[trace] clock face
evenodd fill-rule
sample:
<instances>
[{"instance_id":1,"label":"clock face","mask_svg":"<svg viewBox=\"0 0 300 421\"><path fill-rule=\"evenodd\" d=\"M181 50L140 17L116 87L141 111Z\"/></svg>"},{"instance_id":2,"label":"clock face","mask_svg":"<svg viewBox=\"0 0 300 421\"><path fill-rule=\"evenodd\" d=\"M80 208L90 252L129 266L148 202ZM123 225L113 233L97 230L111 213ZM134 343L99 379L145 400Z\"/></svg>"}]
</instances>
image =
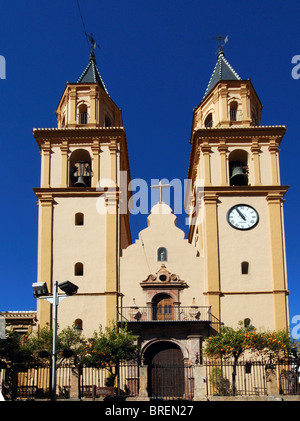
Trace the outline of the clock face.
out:
<instances>
[{"instance_id":1,"label":"clock face","mask_svg":"<svg viewBox=\"0 0 300 421\"><path fill-rule=\"evenodd\" d=\"M252 207L248 205L243 204L239 204L234 206L228 211L227 216L228 223L233 227L240 230L248 230L254 228L257 224L259 219L257 211Z\"/></svg>"}]
</instances>

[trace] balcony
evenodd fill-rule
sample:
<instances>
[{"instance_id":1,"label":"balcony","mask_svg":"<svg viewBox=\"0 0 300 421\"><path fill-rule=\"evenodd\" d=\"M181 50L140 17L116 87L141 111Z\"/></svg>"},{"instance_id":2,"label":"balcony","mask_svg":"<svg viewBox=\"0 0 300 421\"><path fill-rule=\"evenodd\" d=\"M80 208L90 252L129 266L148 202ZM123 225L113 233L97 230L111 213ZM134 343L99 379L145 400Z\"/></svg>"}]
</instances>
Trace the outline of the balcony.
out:
<instances>
[{"instance_id":1,"label":"balcony","mask_svg":"<svg viewBox=\"0 0 300 421\"><path fill-rule=\"evenodd\" d=\"M211 306L177 306L173 305L163 306L157 305L159 306L149 306L141 307L135 306L118 308L118 322L143 323L151 322L155 323L166 322L197 322L212 323Z\"/></svg>"}]
</instances>

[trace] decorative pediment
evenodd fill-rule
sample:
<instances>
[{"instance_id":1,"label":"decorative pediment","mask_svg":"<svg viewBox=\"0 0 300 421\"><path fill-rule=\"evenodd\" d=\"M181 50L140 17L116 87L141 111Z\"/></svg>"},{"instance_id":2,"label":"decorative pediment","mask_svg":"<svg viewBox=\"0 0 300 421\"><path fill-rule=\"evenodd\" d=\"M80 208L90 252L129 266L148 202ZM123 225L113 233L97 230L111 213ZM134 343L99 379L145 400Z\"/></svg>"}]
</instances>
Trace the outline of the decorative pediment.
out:
<instances>
[{"instance_id":1,"label":"decorative pediment","mask_svg":"<svg viewBox=\"0 0 300 421\"><path fill-rule=\"evenodd\" d=\"M171 288L169 287L182 288L186 288L187 286L186 282L182 280L181 280L179 275L173 274L167 270L165 264L162 264L161 267L156 274L151 274L140 284L143 288L156 287Z\"/></svg>"}]
</instances>

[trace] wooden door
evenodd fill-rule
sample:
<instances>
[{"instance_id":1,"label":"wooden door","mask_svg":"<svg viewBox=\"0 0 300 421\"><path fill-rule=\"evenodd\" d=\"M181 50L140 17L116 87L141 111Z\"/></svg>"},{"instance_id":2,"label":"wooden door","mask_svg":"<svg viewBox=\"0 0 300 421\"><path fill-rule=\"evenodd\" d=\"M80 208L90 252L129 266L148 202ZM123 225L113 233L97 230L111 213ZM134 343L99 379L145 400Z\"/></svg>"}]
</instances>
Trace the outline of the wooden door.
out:
<instances>
[{"instance_id":1,"label":"wooden door","mask_svg":"<svg viewBox=\"0 0 300 421\"><path fill-rule=\"evenodd\" d=\"M149 362L148 383L149 396L156 399L173 398L180 398L183 396L185 388L184 375L184 366L182 353L178 346L171 343L162 343L154 345L152 352L152 357Z\"/></svg>"},{"instance_id":2,"label":"wooden door","mask_svg":"<svg viewBox=\"0 0 300 421\"><path fill-rule=\"evenodd\" d=\"M173 301L171 297L163 295L160 299L155 302L153 308L153 316L154 320L173 320L173 315L174 317L173 310Z\"/></svg>"}]
</instances>

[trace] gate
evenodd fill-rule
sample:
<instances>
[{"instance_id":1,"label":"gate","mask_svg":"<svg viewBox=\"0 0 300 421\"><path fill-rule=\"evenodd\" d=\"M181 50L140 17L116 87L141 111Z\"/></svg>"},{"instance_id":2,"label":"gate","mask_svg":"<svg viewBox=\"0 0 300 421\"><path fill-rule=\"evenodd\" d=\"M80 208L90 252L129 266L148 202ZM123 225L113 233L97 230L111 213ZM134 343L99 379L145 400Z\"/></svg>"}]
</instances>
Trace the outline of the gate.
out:
<instances>
[{"instance_id":1,"label":"gate","mask_svg":"<svg viewBox=\"0 0 300 421\"><path fill-rule=\"evenodd\" d=\"M150 398L159 400L188 399L192 399L193 391L193 383L192 368L184 363L182 353L177 345L170 343L157 343L151 347L147 354L146 361L148 368L148 393Z\"/></svg>"},{"instance_id":2,"label":"gate","mask_svg":"<svg viewBox=\"0 0 300 421\"><path fill-rule=\"evenodd\" d=\"M194 381L192 373L192 367L182 363L177 365L169 364L152 364L148 366L148 387L149 397L154 400L191 400L193 397L193 385Z\"/></svg>"}]
</instances>

